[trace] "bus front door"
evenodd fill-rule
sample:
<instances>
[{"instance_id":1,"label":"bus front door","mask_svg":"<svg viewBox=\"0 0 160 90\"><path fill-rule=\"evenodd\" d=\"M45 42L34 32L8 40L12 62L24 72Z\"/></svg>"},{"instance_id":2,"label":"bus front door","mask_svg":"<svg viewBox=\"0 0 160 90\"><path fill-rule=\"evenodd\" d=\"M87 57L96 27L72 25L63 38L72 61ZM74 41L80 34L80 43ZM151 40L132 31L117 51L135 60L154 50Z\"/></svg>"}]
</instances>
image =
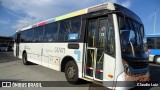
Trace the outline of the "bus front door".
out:
<instances>
[{"instance_id":1,"label":"bus front door","mask_svg":"<svg viewBox=\"0 0 160 90\"><path fill-rule=\"evenodd\" d=\"M87 49L85 65L86 66L85 69L85 77L96 80L103 80L103 66L104 54L105 48L106 34L107 18L98 18L100 19L96 19L88 20L88 27L86 28L87 30L87 40L86 38L87 44Z\"/></svg>"}]
</instances>

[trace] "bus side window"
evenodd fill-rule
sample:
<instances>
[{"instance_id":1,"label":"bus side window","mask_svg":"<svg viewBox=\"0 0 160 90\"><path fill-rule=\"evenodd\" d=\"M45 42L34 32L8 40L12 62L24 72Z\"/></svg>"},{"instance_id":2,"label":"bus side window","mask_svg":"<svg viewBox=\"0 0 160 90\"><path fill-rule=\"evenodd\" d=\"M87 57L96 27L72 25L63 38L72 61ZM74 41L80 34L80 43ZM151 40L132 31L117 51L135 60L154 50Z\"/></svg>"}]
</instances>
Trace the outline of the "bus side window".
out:
<instances>
[{"instance_id":1,"label":"bus side window","mask_svg":"<svg viewBox=\"0 0 160 90\"><path fill-rule=\"evenodd\" d=\"M25 31L22 31L21 34L21 42L25 42L25 38L26 34Z\"/></svg>"},{"instance_id":2,"label":"bus side window","mask_svg":"<svg viewBox=\"0 0 160 90\"><path fill-rule=\"evenodd\" d=\"M61 22L60 20L60 27L58 35L58 41L65 41L65 35L66 31L65 27L62 20Z\"/></svg>"},{"instance_id":3,"label":"bus side window","mask_svg":"<svg viewBox=\"0 0 160 90\"><path fill-rule=\"evenodd\" d=\"M58 34L57 36L58 27L58 23L49 23L51 24L47 24L45 27L44 36L44 42L48 42L57 41L57 38Z\"/></svg>"},{"instance_id":4,"label":"bus side window","mask_svg":"<svg viewBox=\"0 0 160 90\"><path fill-rule=\"evenodd\" d=\"M36 27L34 30L33 42L42 42L43 40L43 26L39 26L41 27Z\"/></svg>"},{"instance_id":5,"label":"bus side window","mask_svg":"<svg viewBox=\"0 0 160 90\"><path fill-rule=\"evenodd\" d=\"M25 32L21 34L23 35L24 34L23 38L24 36L24 42L32 42L33 36L33 29L28 30L24 31Z\"/></svg>"},{"instance_id":6,"label":"bus side window","mask_svg":"<svg viewBox=\"0 0 160 90\"><path fill-rule=\"evenodd\" d=\"M76 42L79 38L80 31L81 27L81 17L74 17L76 18L72 18L71 21L71 26L70 27L71 29L68 35L68 40L76 40ZM73 37L75 38L70 39L69 34L75 35L77 35Z\"/></svg>"},{"instance_id":7,"label":"bus side window","mask_svg":"<svg viewBox=\"0 0 160 90\"><path fill-rule=\"evenodd\" d=\"M81 18L80 17L76 17L74 18L60 21L60 27L58 37L58 41L64 41L75 40L79 39L77 37L74 39L70 39L69 36L71 34L75 35L79 35L81 24Z\"/></svg>"},{"instance_id":8,"label":"bus side window","mask_svg":"<svg viewBox=\"0 0 160 90\"><path fill-rule=\"evenodd\" d=\"M73 18L71 21L71 26L72 30L71 28L71 33L76 33L74 32L78 33L80 30L81 22L81 18L79 17L75 17L77 18Z\"/></svg>"}]
</instances>

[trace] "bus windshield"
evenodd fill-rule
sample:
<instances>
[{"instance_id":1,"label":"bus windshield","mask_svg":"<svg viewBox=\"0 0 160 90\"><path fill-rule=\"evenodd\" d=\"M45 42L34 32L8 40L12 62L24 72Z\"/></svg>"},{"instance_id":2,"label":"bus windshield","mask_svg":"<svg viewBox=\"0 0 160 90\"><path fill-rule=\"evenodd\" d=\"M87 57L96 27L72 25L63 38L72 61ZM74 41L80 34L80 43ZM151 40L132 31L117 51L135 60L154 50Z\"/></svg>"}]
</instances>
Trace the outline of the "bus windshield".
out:
<instances>
[{"instance_id":1,"label":"bus windshield","mask_svg":"<svg viewBox=\"0 0 160 90\"><path fill-rule=\"evenodd\" d=\"M138 59L138 60L142 59L144 60L148 58L148 54L145 52L147 51L146 47L147 47L145 43L146 43L146 40L144 36L145 36L144 33L143 25L139 23L138 22L133 20L129 18L126 18L125 20L125 24L123 26L119 27L120 32L120 36L122 57L126 59L135 59L133 60ZM119 26L121 22L123 18L121 17L119 17Z\"/></svg>"}]
</instances>

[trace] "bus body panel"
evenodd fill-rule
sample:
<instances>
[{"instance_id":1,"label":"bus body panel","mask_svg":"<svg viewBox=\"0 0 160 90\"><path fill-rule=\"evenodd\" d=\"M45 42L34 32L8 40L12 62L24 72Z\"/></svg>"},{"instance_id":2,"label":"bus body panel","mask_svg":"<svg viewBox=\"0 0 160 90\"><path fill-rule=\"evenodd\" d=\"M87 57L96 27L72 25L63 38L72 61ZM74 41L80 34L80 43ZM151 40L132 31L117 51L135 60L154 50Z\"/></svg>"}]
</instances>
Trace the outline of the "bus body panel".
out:
<instances>
[{"instance_id":1,"label":"bus body panel","mask_svg":"<svg viewBox=\"0 0 160 90\"><path fill-rule=\"evenodd\" d=\"M85 44L81 43L77 43L79 44L79 49L68 49L68 44L70 43L20 43L20 53L19 58L22 59L23 52L26 51L27 55L27 60L34 63L50 68L55 70L60 71L61 69L61 65L62 61L65 56L70 56L74 59L77 64L79 71L79 77L82 77L82 66L83 54L82 56L83 52L83 45ZM42 49L39 49L40 48Z\"/></svg>"},{"instance_id":2,"label":"bus body panel","mask_svg":"<svg viewBox=\"0 0 160 90\"><path fill-rule=\"evenodd\" d=\"M20 43L19 46L20 46L19 49L19 54L18 58L22 59L23 53L23 51L26 51L25 46L27 45L24 43ZM29 57L29 54L28 55Z\"/></svg>"}]
</instances>

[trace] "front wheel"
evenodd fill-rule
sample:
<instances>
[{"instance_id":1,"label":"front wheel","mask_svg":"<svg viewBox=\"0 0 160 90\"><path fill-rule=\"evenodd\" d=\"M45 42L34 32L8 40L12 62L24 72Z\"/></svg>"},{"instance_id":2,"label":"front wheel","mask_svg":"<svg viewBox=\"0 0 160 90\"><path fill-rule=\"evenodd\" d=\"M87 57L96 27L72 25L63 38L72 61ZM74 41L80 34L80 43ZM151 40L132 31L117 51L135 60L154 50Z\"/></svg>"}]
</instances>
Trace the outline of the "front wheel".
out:
<instances>
[{"instance_id":1,"label":"front wheel","mask_svg":"<svg viewBox=\"0 0 160 90\"><path fill-rule=\"evenodd\" d=\"M72 84L77 84L79 82L78 73L78 68L76 64L74 63L76 62L70 61L66 64L65 69L65 75L68 82Z\"/></svg>"}]
</instances>

